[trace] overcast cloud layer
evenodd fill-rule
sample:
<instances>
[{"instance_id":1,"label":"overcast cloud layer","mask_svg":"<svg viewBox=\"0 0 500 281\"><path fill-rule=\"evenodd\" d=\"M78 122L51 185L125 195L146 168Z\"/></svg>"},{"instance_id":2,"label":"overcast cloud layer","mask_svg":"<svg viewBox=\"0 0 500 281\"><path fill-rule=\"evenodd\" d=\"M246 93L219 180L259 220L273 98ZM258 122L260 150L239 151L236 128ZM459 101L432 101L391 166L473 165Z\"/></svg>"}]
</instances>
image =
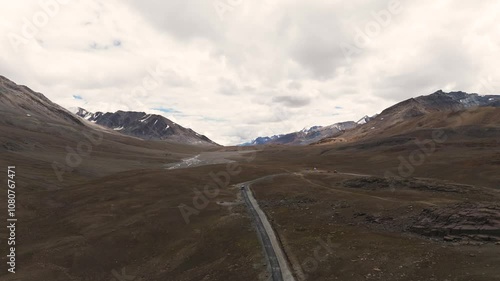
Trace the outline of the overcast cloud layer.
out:
<instances>
[{"instance_id":1,"label":"overcast cloud layer","mask_svg":"<svg viewBox=\"0 0 500 281\"><path fill-rule=\"evenodd\" d=\"M161 114L222 144L237 144L261 136L290 132L315 125L326 125L374 114L403 99L431 93L439 89L498 94L500 51L500 1L474 1L429 0L417 1L363 0L338 1L302 0L188 0L99 0L32 1L24 0L3 2L0 20L0 29L3 39L0 43L0 74L43 93L53 101L69 108L78 106L94 111L134 110Z\"/></svg>"}]
</instances>

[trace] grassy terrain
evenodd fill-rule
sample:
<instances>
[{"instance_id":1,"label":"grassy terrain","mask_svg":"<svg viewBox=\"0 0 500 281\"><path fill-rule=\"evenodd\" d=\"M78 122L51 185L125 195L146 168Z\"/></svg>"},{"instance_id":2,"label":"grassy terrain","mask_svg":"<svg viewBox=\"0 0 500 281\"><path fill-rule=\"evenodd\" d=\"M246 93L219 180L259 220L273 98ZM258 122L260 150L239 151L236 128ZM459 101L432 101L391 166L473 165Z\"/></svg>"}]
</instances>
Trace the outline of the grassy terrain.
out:
<instances>
[{"instance_id":1,"label":"grassy terrain","mask_svg":"<svg viewBox=\"0 0 500 281\"><path fill-rule=\"evenodd\" d=\"M494 243L480 243L472 242L456 243L444 242L442 238L433 239L412 233L409 229L416 217L426 208L444 208L453 203L465 201L485 202L491 204L497 203L500 194L488 189L467 194L467 199L461 193L433 191L419 191L399 186L382 190L370 190L346 187L343 183L354 178L350 176L317 172L310 172L297 175L280 176L271 181L255 184L256 197L272 221L279 234L286 251L300 280L498 280L499 269L493 265L500 262L500 247Z\"/></svg>"},{"instance_id":2,"label":"grassy terrain","mask_svg":"<svg viewBox=\"0 0 500 281\"><path fill-rule=\"evenodd\" d=\"M299 280L494 280L499 277L500 247L492 243L463 244L420 235L408 230L424 209L445 208L461 202L480 202L494 205L498 200L500 149L496 127L479 130L467 127L446 129L447 141L434 143L435 147L419 165L412 165L412 172L405 175L411 183L414 177L432 179L431 189L412 188L400 182L389 187L361 181L361 187L356 187L357 176L333 173L333 171L384 176L388 171L397 175L402 159L409 159L421 149L416 143L432 140L434 129L425 128L402 134L343 144L300 147L275 146L252 148L238 156L228 156L228 151L237 152L237 148L232 147L207 149L164 142L144 141L104 131L102 141L73 169L65 173L61 182L56 175L52 165L55 161L65 165L68 154L67 147L76 149L91 129L74 127L61 123L44 123L35 119L20 116L0 120L0 166L16 165L18 193L18 275L0 274L2 280L69 280L109 280L123 268L137 280L266 280L266 266L261 247L235 184L274 174L288 174L253 186L257 198L273 224ZM220 150L223 158L234 159L233 163L201 166L168 171L165 166L207 151ZM183 204L193 209L187 224L178 206ZM205 189L208 184L208 192L217 192L216 196L207 196ZM442 189L457 189L461 192L446 192ZM6 203L6 194L1 194L0 200ZM6 244L2 242L1 251L6 253ZM0 262L5 264L6 258L2 254ZM256 158L249 158L253 150Z\"/></svg>"}]
</instances>

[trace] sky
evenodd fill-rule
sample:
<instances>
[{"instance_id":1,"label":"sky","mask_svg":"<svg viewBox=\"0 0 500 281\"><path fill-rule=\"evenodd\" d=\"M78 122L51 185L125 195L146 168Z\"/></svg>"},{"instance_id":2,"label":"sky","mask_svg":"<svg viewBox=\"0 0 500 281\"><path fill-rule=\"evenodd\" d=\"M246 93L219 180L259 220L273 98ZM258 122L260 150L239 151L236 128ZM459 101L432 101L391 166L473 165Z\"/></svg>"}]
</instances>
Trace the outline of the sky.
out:
<instances>
[{"instance_id":1,"label":"sky","mask_svg":"<svg viewBox=\"0 0 500 281\"><path fill-rule=\"evenodd\" d=\"M447 91L459 90L482 94L498 94L500 87L500 2L492 0L474 1L429 0L417 1L377 0L156 0L25 0L21 1L5 1L0 12L0 32L4 37L0 42L0 74L19 84L26 85L66 108L82 107L92 112L126 110L160 114L223 145L239 144L255 138L291 132L317 125L328 125L343 121L356 121L366 115L373 115L394 104L407 98L430 94L440 89Z\"/></svg>"}]
</instances>

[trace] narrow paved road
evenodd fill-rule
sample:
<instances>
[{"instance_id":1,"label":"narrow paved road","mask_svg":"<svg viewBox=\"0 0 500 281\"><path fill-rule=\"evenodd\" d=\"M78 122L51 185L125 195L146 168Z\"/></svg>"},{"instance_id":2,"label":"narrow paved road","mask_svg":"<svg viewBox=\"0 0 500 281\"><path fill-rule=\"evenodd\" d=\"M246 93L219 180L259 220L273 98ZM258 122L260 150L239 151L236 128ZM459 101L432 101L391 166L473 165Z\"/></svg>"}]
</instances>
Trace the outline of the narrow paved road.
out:
<instances>
[{"instance_id":1,"label":"narrow paved road","mask_svg":"<svg viewBox=\"0 0 500 281\"><path fill-rule=\"evenodd\" d=\"M295 281L295 280L290 270L283 251L273 230L266 216L259 206L250 188L251 182L247 182L238 185L242 188L242 193L245 203L253 218L259 235L262 242L271 270L271 276L273 281Z\"/></svg>"}]
</instances>

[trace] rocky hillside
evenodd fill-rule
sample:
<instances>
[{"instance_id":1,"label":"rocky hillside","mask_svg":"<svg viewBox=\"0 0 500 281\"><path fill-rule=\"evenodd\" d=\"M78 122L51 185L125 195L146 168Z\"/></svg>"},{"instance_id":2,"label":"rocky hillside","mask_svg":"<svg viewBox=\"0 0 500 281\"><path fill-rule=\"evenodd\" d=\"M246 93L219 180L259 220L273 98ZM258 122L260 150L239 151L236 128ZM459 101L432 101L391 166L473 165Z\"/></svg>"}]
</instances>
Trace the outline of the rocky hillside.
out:
<instances>
[{"instance_id":1,"label":"rocky hillside","mask_svg":"<svg viewBox=\"0 0 500 281\"><path fill-rule=\"evenodd\" d=\"M441 113L449 113L479 107L500 107L500 96L496 95L486 95L470 94L463 92L454 92L446 93L440 90L432 94L409 99L396 104L384 110L381 114L377 114L371 117L367 115L356 122L345 122L323 127L317 126L292 133L267 137L260 137L242 145L246 146L272 144L300 145L336 143L364 139L374 136L374 137L394 131L395 134L397 130L404 130L404 122L408 120L412 120L418 117L431 116L435 118ZM408 130L412 129L416 129L416 126L406 126Z\"/></svg>"},{"instance_id":2,"label":"rocky hillside","mask_svg":"<svg viewBox=\"0 0 500 281\"><path fill-rule=\"evenodd\" d=\"M408 99L386 109L378 115L353 129L348 131L340 137L342 141L353 141L366 140L381 137L393 136L427 128L448 128L460 126L470 126L483 127L498 124L498 120L493 121L494 117L498 115L500 104L500 96L496 95L489 95L483 96L476 94L469 94L462 92L454 92L446 93L440 90L430 95L413 98ZM339 138L335 137L328 137L317 143L324 144L339 142Z\"/></svg>"},{"instance_id":3,"label":"rocky hillside","mask_svg":"<svg viewBox=\"0 0 500 281\"><path fill-rule=\"evenodd\" d=\"M148 140L167 140L180 143L199 145L218 145L205 136L201 135L190 129L185 128L166 118L160 115L148 114L144 112L123 111L119 111L112 113L106 113L100 112L92 113L82 108L78 108L76 114L82 118L98 125L112 129L123 134L132 136Z\"/></svg>"},{"instance_id":4,"label":"rocky hillside","mask_svg":"<svg viewBox=\"0 0 500 281\"><path fill-rule=\"evenodd\" d=\"M42 94L34 91L25 86L19 85L0 75L0 111L14 115L22 115L25 117L31 117L44 122L49 122L68 123L72 125L84 125L78 118L62 107L52 102Z\"/></svg>"},{"instance_id":5,"label":"rocky hillside","mask_svg":"<svg viewBox=\"0 0 500 281\"><path fill-rule=\"evenodd\" d=\"M454 111L461 110L473 107L487 107L489 106L496 107L500 106L500 96L494 95L483 96L476 94L468 94L464 92L454 92L446 93L440 90L430 95L417 97L406 100L384 110L380 115L380 117L387 116L395 116L402 120L427 114L432 112L443 111Z\"/></svg>"}]
</instances>

